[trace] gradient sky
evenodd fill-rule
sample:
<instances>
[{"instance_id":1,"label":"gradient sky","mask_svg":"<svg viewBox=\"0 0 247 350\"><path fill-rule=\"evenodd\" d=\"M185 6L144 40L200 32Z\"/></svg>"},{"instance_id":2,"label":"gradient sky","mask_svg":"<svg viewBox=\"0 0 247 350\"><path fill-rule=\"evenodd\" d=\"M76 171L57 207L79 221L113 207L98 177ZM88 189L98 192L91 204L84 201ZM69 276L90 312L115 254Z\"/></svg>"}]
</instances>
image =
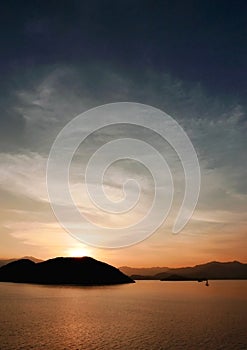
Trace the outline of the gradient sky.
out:
<instances>
[{"instance_id":1,"label":"gradient sky","mask_svg":"<svg viewBox=\"0 0 247 350\"><path fill-rule=\"evenodd\" d=\"M93 1L48 1L1 1L0 110L0 240L0 257L5 258L32 255L42 259L60 255L90 255L115 265L150 266L175 266L195 264L212 260L238 260L246 262L247 234L247 168L246 164L247 128L246 104L247 82L247 5L246 1ZM57 222L49 205L45 181L46 163L50 148L58 132L77 114L102 104L121 101L129 101L148 104L161 109L177 120L190 137L197 152L202 172L202 186L197 208L190 222L179 235L172 235L173 214L152 237L130 248L114 250L105 250L93 248L80 243L66 233ZM116 165L107 179L108 192L117 195L125 174L133 173L142 180L148 203L149 180L137 166L126 162ZM112 138L121 136L125 131L114 128L95 136L74 162L75 169L85 160L92 150ZM170 160L179 188L173 211L175 212L180 199L179 194L183 189L181 169L171 153L164 147L164 152ZM155 142L155 135L140 134L138 130L126 130L129 136L148 138L150 143ZM99 217L98 212L82 197L83 208L93 217ZM79 181L74 178L75 191Z\"/></svg>"}]
</instances>

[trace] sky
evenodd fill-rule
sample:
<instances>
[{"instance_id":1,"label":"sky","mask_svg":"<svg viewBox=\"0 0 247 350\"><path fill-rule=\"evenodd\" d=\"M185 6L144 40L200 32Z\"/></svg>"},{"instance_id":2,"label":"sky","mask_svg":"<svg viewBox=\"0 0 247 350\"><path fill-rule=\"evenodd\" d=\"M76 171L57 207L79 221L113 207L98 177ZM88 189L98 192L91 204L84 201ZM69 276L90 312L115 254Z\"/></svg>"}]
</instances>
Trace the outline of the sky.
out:
<instances>
[{"instance_id":1,"label":"sky","mask_svg":"<svg viewBox=\"0 0 247 350\"><path fill-rule=\"evenodd\" d=\"M239 260L246 263L247 229L247 191L246 140L247 122L246 109L247 75L247 1L145 1L35 1L15 2L10 0L1 2L0 109L0 258L20 257L30 255L44 259L56 256L74 256L89 255L117 266L172 266L191 265L214 260L222 261ZM150 237L142 242L127 248L115 249L100 249L81 243L66 232L57 221L50 206L46 185L46 164L51 147L57 135L66 124L79 114L102 104L127 101L147 104L162 110L171 116L181 125L192 141L198 157L201 170L201 191L195 212L186 227L177 235L172 234L172 223L181 202L184 189L182 168L176 156L166 144L161 146L157 135L135 128L114 126L96 133L79 151L73 162L72 188L82 210L97 221L117 225L123 219L118 216L106 216L91 204L80 189L80 170L95 150L107 142L125 135L146 141L162 150L170 166L177 188L171 214L163 225ZM113 198L121 197L122 185L126 176L134 176L141 184L143 192L142 202L135 214L127 216L123 220L135 220L146 210L152 197L152 187L149 174L137 164L127 160L116 163L106 174L106 189Z\"/></svg>"}]
</instances>

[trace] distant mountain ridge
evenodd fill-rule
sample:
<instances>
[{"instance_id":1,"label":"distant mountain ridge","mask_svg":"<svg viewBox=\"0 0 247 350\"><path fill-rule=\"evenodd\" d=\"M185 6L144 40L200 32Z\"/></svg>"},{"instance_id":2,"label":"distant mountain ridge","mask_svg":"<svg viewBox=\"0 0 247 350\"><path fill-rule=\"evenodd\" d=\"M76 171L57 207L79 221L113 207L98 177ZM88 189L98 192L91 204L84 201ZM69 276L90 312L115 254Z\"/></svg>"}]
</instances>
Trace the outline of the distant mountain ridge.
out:
<instances>
[{"instance_id":1,"label":"distant mountain ridge","mask_svg":"<svg viewBox=\"0 0 247 350\"><path fill-rule=\"evenodd\" d=\"M27 259L32 261L36 263L40 262L44 261L43 260L35 258L36 257L29 256L25 256L21 258L4 259L0 259L0 267L1 267L11 262L17 261L18 260Z\"/></svg>"},{"instance_id":2,"label":"distant mountain ridge","mask_svg":"<svg viewBox=\"0 0 247 350\"><path fill-rule=\"evenodd\" d=\"M173 268L169 268L165 267L163 271L155 274L148 274L149 270L151 272L153 268L149 269L144 267L145 274L128 274L132 278L137 280L150 279L154 280L169 279L173 275L186 279L247 279L247 265L237 261L227 262L221 262L213 261L205 264L197 265L191 267ZM122 271L126 271L130 272L138 270L141 272L144 269L135 269L124 267L118 268Z\"/></svg>"},{"instance_id":3,"label":"distant mountain ridge","mask_svg":"<svg viewBox=\"0 0 247 350\"><path fill-rule=\"evenodd\" d=\"M146 267L137 268L125 266L121 266L120 268L119 266L120 271L121 271L129 276L133 275L137 275L148 276L155 275L159 273L165 272L169 270L169 267L150 267L144 268Z\"/></svg>"},{"instance_id":4,"label":"distant mountain ridge","mask_svg":"<svg viewBox=\"0 0 247 350\"><path fill-rule=\"evenodd\" d=\"M135 283L132 279L111 265L96 260L90 257L72 258L74 257L68 258L60 257L41 262L36 263L28 259L23 259L11 262L9 264L5 265L0 268L0 281L3 282L28 283L47 284L51 284L88 285L86 286L95 285L108 285L130 283Z\"/></svg>"}]
</instances>

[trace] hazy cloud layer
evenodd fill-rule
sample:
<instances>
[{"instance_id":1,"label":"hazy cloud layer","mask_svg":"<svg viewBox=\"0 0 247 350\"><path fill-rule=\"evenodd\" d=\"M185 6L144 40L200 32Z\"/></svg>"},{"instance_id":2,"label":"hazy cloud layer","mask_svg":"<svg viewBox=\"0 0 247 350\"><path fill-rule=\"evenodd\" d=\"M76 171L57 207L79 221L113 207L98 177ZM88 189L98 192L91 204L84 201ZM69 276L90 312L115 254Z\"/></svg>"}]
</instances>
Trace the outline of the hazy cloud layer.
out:
<instances>
[{"instance_id":1,"label":"hazy cloud layer","mask_svg":"<svg viewBox=\"0 0 247 350\"><path fill-rule=\"evenodd\" d=\"M106 103L122 101L138 102L152 105L163 110L175 118L187 132L197 151L202 172L202 184L198 207L189 226L190 234L198 235L203 234L208 236L212 230L212 224L221 224L213 229L227 232L227 228L235 225L236 229L246 223L245 214L247 201L246 186L247 175L245 154L246 144L246 117L244 107L232 99L217 98L206 93L201 86L175 79L169 74L160 74L150 71L145 71L141 74L129 75L124 70L119 70L102 65L99 69L98 65L79 66L63 66L42 70L46 72L37 74L31 82L26 83L23 75L14 79L23 79L23 86L9 86L9 99L2 100L1 125L2 152L0 156L0 187L1 195L6 206L1 222L2 227L15 237L21 239L25 244L40 245L43 241L52 246L54 238L49 238L52 231L61 232L49 207L45 180L46 163L49 150L57 134L65 124L78 114L90 108ZM171 229L172 221L181 202L183 191L183 173L177 157L161 139L151 132L128 127L107 129L97 133L80 148L73 162L72 190L80 205L81 210L97 220L113 225L121 220L115 217L106 217L87 200L84 193L80 199L80 174L81 164L86 162L95 149L109 140L124 136L143 139L162 150L173 172L176 185L175 205L165 228L166 233ZM113 196L121 196L124 177L134 173L142 183L144 196L142 204L133 220L144 212L152 197L152 182L146 173L131 164L121 162L113 167L106 178L106 191ZM32 207L36 208L32 215ZM189 233L187 228L183 234ZM66 245L64 238L60 240Z\"/></svg>"}]
</instances>

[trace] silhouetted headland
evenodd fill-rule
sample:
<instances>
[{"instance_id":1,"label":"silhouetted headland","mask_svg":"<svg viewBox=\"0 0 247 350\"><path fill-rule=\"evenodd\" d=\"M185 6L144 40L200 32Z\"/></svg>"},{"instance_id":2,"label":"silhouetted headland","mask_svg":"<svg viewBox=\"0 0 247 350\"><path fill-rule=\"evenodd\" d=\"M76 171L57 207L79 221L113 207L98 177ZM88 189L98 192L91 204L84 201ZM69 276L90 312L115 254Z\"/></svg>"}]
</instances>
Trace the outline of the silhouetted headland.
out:
<instances>
[{"instance_id":1,"label":"silhouetted headland","mask_svg":"<svg viewBox=\"0 0 247 350\"><path fill-rule=\"evenodd\" d=\"M59 257L42 262L36 263L28 259L23 259L15 261L1 267L0 270L0 281L3 282L28 283L66 285L84 285L88 286L93 285L109 285L129 283L134 283L134 280L124 274L116 268L110 265L100 261L98 261L90 257L75 258L71 257L65 258Z\"/></svg>"}]
</instances>

